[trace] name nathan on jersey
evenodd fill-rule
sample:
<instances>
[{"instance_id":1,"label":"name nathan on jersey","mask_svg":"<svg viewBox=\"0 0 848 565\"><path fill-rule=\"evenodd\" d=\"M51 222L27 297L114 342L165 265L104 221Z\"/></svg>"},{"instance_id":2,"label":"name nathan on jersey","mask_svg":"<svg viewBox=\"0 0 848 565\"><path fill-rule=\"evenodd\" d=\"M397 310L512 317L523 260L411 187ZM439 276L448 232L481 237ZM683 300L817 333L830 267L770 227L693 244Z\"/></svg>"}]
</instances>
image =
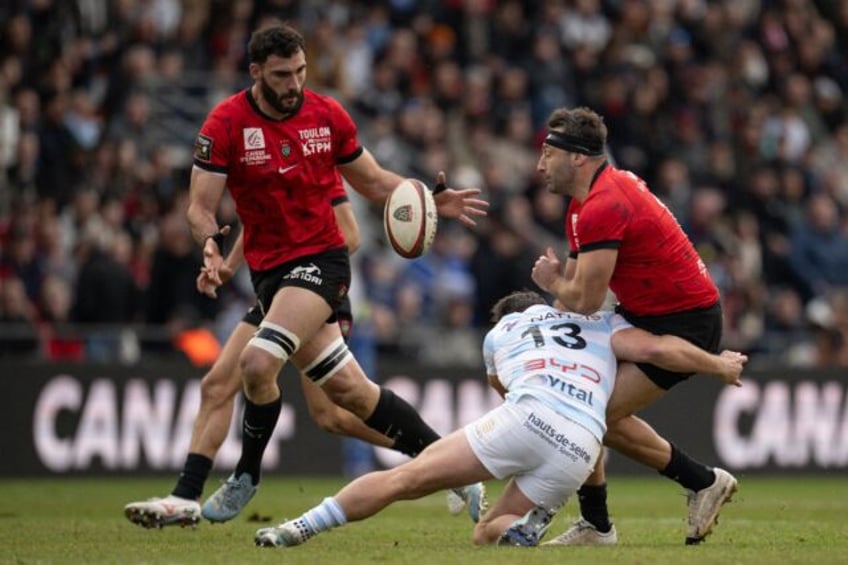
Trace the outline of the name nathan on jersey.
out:
<instances>
[{"instance_id":1,"label":"name nathan on jersey","mask_svg":"<svg viewBox=\"0 0 848 565\"><path fill-rule=\"evenodd\" d=\"M541 315L530 317L530 323L538 323L551 320L564 319L579 321L599 321L601 317L594 314L585 315L562 311L548 311ZM516 320L504 323L504 327L505 331L511 331L517 324L521 323L521 320L517 319Z\"/></svg>"}]
</instances>

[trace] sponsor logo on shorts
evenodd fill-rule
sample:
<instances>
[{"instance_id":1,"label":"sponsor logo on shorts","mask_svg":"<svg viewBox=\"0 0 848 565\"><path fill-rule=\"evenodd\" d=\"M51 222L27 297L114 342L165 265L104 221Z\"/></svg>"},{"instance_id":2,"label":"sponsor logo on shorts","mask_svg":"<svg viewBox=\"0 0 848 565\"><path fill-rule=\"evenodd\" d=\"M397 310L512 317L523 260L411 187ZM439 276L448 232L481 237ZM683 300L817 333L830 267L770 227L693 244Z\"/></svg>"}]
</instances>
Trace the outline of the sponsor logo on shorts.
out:
<instances>
[{"instance_id":1,"label":"sponsor logo on shorts","mask_svg":"<svg viewBox=\"0 0 848 565\"><path fill-rule=\"evenodd\" d=\"M474 430L475 434L478 438L481 438L493 431L496 426L496 422L490 418L478 423L474 426Z\"/></svg>"},{"instance_id":2,"label":"sponsor logo on shorts","mask_svg":"<svg viewBox=\"0 0 848 565\"><path fill-rule=\"evenodd\" d=\"M583 447L569 440L563 432L558 431L554 425L532 412L527 418L523 425L526 428L542 438L548 443L557 448L560 453L568 457L575 462L579 459L583 461L587 464L591 464L592 457Z\"/></svg>"},{"instance_id":3,"label":"sponsor logo on shorts","mask_svg":"<svg viewBox=\"0 0 848 565\"><path fill-rule=\"evenodd\" d=\"M313 263L309 263L311 264L295 267L283 278L293 280L301 280L312 284L319 285L323 285L323 280L321 277L321 271L319 267Z\"/></svg>"}]
</instances>

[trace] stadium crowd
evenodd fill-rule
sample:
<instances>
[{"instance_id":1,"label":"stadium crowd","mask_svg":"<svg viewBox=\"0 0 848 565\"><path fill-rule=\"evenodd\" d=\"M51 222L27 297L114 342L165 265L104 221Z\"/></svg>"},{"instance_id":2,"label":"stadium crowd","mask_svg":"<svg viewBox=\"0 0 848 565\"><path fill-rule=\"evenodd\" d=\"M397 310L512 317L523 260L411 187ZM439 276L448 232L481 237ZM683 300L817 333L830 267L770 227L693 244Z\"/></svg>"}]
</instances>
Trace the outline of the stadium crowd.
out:
<instances>
[{"instance_id":1,"label":"stadium crowd","mask_svg":"<svg viewBox=\"0 0 848 565\"><path fill-rule=\"evenodd\" d=\"M432 184L438 171L445 170L452 187L481 187L492 206L488 219L474 230L443 222L431 252L416 261L403 260L384 244L380 210L353 195L364 243L354 257L357 330L385 351L398 350L430 363L480 365L480 341L492 304L509 291L534 287L529 275L536 257L549 245L563 253L565 202L541 188L535 170L545 120L554 107L587 105L603 115L610 129L609 158L642 176L678 218L720 287L725 313L725 346L752 355L752 366L848 367L848 0L388 0L383 2L266 0L9 0L0 9L0 355L35 355L50 359L134 360L141 352L173 350L172 340L206 328L223 337L254 301L244 272L214 301L197 294L194 281L201 261L184 220L192 145L203 115L220 99L248 85L245 49L250 30L276 19L292 22L309 38L307 87L336 96L351 110L364 145L395 170ZM225 198L219 222L237 225L233 202Z\"/></svg>"}]
</instances>

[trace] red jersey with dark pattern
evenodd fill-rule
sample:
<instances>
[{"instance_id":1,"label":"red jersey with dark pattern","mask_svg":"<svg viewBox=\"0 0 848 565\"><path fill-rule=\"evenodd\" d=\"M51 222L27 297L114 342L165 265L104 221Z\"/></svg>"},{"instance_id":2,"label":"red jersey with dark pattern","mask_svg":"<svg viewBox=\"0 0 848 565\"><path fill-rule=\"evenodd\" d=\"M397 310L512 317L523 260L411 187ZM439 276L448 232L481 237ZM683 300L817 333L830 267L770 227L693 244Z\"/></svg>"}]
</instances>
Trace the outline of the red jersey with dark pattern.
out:
<instances>
[{"instance_id":1,"label":"red jersey with dark pattern","mask_svg":"<svg viewBox=\"0 0 848 565\"><path fill-rule=\"evenodd\" d=\"M262 113L248 89L223 100L211 111L199 132L194 149L194 166L213 173L226 175L228 188L235 202L244 230L245 259L252 270L263 271L300 257L344 247L344 239L335 219L332 202L344 188L336 165L352 161L363 152L357 138L357 128L348 113L333 99L304 88L304 103L295 114L278 121Z\"/></svg>"},{"instance_id":2,"label":"red jersey with dark pattern","mask_svg":"<svg viewBox=\"0 0 848 565\"><path fill-rule=\"evenodd\" d=\"M659 315L712 306L719 301L719 292L699 255L671 212L648 188L644 181L631 172L605 165L593 182L587 197L582 203L572 198L566 214L566 231L571 250L578 253L603 248L618 248L616 265L609 286L624 309L636 315Z\"/></svg>"}]
</instances>

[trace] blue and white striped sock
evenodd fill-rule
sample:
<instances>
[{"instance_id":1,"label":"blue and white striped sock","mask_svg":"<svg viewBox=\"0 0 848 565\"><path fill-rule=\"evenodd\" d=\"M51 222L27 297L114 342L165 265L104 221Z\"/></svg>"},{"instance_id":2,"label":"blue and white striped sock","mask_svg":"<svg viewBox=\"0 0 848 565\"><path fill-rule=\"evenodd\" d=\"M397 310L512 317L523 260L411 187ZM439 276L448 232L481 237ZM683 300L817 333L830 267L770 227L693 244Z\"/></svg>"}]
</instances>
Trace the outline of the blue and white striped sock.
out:
<instances>
[{"instance_id":1,"label":"blue and white striped sock","mask_svg":"<svg viewBox=\"0 0 848 565\"><path fill-rule=\"evenodd\" d=\"M312 535L346 524L347 520L344 511L336 500L331 497L327 497L318 505L304 513L297 521L301 521Z\"/></svg>"}]
</instances>

